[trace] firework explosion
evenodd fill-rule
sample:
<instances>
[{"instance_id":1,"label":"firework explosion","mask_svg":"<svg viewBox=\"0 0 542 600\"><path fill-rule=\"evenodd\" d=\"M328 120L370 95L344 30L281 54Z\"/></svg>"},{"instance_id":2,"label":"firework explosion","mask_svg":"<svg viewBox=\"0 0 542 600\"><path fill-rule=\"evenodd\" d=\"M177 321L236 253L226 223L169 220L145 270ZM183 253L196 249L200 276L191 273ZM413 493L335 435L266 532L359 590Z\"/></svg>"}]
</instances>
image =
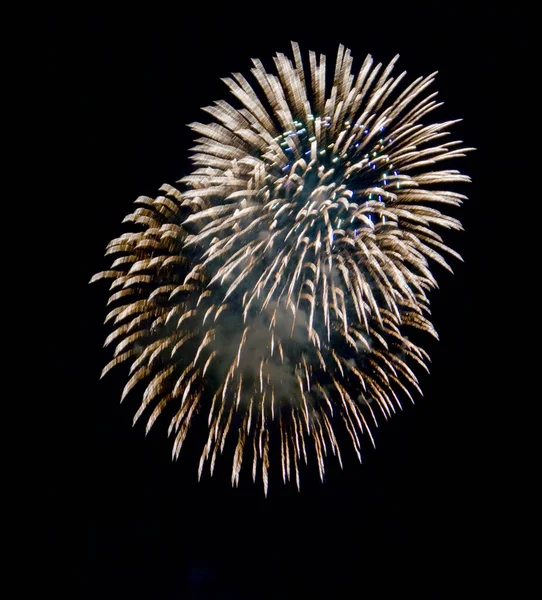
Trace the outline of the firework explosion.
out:
<instances>
[{"instance_id":1,"label":"firework explosion","mask_svg":"<svg viewBox=\"0 0 542 600\"><path fill-rule=\"evenodd\" d=\"M268 74L258 59L252 70L259 92L240 73L224 80L240 108L221 100L204 109L215 120L209 124L194 123L190 127L199 135L192 158L195 170L181 180L182 191L165 184L157 198L139 197L136 210L124 220L137 227L109 243L106 254L114 257L112 267L91 279L112 279L107 321L115 328L105 343L115 345L114 356L102 373L127 360L131 373L122 398L140 382L147 384L133 422L146 414L147 432L162 412L169 414L174 458L178 456L190 426L198 418L206 420L209 433L199 463L199 476L207 463L211 472L227 441L233 448L232 484L237 486L244 456L250 455L254 480L260 472L267 493L271 443L276 443L284 482L294 477L299 488L299 467L313 453L323 479L325 456L331 452L341 461L337 432L343 427L361 461L360 435L370 435L379 418L389 418L414 389L421 393L412 365L427 369L428 354L407 336L416 329L437 336L429 318L428 291L437 286L429 267L431 261L450 269L441 253L461 257L446 246L434 228L461 230L460 223L434 206L459 206L466 196L439 188L470 179L454 170L438 170L441 161L465 155L458 141L446 141L446 129L456 121L428 124L421 121L438 106L435 93L425 94L435 74L399 88L405 74L391 76L397 57L384 69L367 56L358 74L353 73L350 51L339 46L330 94L326 95L326 57L309 53L310 72L305 72L297 43L293 45L294 62L279 53L274 60L278 75Z\"/></svg>"}]
</instances>

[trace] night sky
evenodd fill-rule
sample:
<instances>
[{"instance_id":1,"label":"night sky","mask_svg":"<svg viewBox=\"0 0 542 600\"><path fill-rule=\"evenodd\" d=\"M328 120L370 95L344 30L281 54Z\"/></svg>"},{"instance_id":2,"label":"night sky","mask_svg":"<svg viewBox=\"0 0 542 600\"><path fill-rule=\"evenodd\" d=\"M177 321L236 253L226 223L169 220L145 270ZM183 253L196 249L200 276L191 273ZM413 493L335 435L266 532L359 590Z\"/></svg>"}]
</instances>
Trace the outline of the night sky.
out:
<instances>
[{"instance_id":1,"label":"night sky","mask_svg":"<svg viewBox=\"0 0 542 600\"><path fill-rule=\"evenodd\" d=\"M358 2L339 10L341 3L254 3L250 9L234 4L179 3L134 5L125 10L97 4L50 8L42 24L48 40L38 59L45 68L47 84L44 89L47 174L43 182L51 209L52 243L46 287L49 335L45 349L51 397L47 445L37 458L43 465L47 519L46 560L52 589L71 598L229 599L473 597L486 589L486 570L481 564L493 537L487 506L490 499L487 487L494 475L490 437L492 401L486 378L495 368L487 357L488 301L491 218L486 217L495 194L494 167L498 154L498 134L494 126L504 108L502 71L513 77L508 50L516 26L507 15L477 10L472 3L406 3L402 10L391 10L388 4ZM459 214L466 231L445 238L464 257L465 264L452 260L454 275L434 266L440 289L432 294L433 319L441 341L426 340L432 359L431 376L420 375L425 395L376 431L376 450L366 443L362 466L346 449L344 471L328 460L326 482L320 483L316 467L303 469L300 494L294 485L283 486L277 472L271 476L269 496L243 471L239 489L230 488L230 456L219 462L214 477L196 481L201 435L194 430L178 462L171 463L167 426L158 422L146 438L143 425L131 426L138 394L119 405L125 373L121 368L100 382L99 373L111 354L104 348L107 285L87 285L92 275L108 266L103 254L107 242L126 230L120 223L139 195L154 196L163 182L172 184L190 171L189 151L194 136L186 124L207 118L200 108L229 94L220 79L234 72L248 73L253 56L270 68L275 51L290 53L290 39L299 42L305 57L309 49L326 54L331 67L339 42L351 49L358 69L367 53L385 64L398 52L401 56L396 72L407 69L409 80L439 70L434 89L445 104L433 118L464 118L451 134L479 150L454 165L473 178L473 184L454 188L470 197Z\"/></svg>"}]
</instances>

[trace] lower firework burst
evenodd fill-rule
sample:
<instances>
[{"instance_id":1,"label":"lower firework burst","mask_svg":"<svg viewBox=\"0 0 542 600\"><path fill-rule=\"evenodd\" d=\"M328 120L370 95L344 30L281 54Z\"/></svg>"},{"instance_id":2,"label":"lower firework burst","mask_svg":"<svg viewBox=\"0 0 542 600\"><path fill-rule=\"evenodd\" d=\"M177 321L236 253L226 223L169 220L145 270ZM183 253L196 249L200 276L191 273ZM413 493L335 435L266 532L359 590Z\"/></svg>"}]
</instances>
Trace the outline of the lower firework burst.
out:
<instances>
[{"instance_id":1,"label":"lower firework burst","mask_svg":"<svg viewBox=\"0 0 542 600\"><path fill-rule=\"evenodd\" d=\"M310 70L306 74L297 44L293 44L294 62L279 53L275 59L277 75L268 74L257 59L252 70L259 92L239 73L225 80L238 107L221 100L204 109L215 120L209 124L194 123L190 127L199 135L192 158L195 170L182 180L182 191L165 184L157 198L139 197L136 210L124 220L134 224L134 229L109 243L106 254L113 257L112 267L91 279L112 279L107 321L114 325L105 345L115 344L114 356L102 373L123 362L130 363L130 374L122 398L140 382L147 384L133 422L145 415L148 430L163 411L169 414L174 457L178 456L196 414L207 421L208 431L199 466L199 475L208 462L211 473L230 436L233 450L232 484L237 486L244 456L250 455L254 480L259 471L267 494L271 444L276 443L284 481L295 478L299 488L299 466L313 454L323 479L325 456L331 452L341 461L337 432L344 427L360 460L360 435L370 435L379 418L389 418L418 385L413 365L427 369L428 354L407 337L415 329L437 336L429 318L428 291L436 286L430 262L450 268L441 254L459 255L445 246L435 228L460 229L460 223L435 207L460 205L466 196L441 188L470 179L454 170L440 170L441 161L461 156L469 149L447 140L449 122L425 124L426 116L438 106L434 93L426 95L434 74L400 87L405 73L391 77L397 57L384 69L368 56L357 74L353 73L350 51L339 46L331 91L326 95L325 57L310 53Z\"/></svg>"}]
</instances>

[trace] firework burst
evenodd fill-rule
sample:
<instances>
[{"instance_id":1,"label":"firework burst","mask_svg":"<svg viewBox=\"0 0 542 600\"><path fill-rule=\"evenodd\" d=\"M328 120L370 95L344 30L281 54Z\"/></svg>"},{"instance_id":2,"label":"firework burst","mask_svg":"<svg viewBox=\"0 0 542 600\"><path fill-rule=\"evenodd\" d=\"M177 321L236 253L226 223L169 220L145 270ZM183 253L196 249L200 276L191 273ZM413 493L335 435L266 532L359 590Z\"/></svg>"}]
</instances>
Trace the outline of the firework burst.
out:
<instances>
[{"instance_id":1,"label":"firework burst","mask_svg":"<svg viewBox=\"0 0 542 600\"><path fill-rule=\"evenodd\" d=\"M260 472L267 494L271 444L276 443L284 482L294 477L299 487L299 466L313 454L323 479L325 457L331 452L341 461L337 430L344 427L360 460L360 435L370 435L379 418L389 418L414 389L421 394L412 366L427 368L428 354L407 337L415 329L437 336L429 318L428 292L436 286L431 261L450 269L442 254L461 257L445 245L435 229L461 229L460 223L437 208L460 205L466 196L441 188L470 179L457 171L439 169L441 161L462 156L469 149L447 138L452 121L426 124L426 116L439 106L433 93L426 94L435 74L401 86L405 73L391 77L397 57L384 69L368 56L357 74L352 72L351 51L339 46L330 93L326 93L326 57L309 53L310 68L306 73L297 44L293 44L293 62L280 53L275 58L276 75L268 74L259 60L253 60L254 87L239 73L225 80L235 102L219 101L204 109L214 120L209 124L194 123L190 126L198 135L192 158L195 170L181 180L182 191L165 184L157 198L139 197L135 211L125 219L134 229L109 243L106 254L113 257L112 267L91 279L111 279L108 321L114 327L105 344L115 346L114 356L102 373L123 362L130 363L130 374L122 398L141 382L146 384L134 421L145 415L148 430L162 412L169 414L174 457L178 456L196 414L207 421L208 433L199 464L199 475L207 463L211 471L230 438L233 452L232 484L237 486L244 456L250 455L254 480Z\"/></svg>"}]
</instances>

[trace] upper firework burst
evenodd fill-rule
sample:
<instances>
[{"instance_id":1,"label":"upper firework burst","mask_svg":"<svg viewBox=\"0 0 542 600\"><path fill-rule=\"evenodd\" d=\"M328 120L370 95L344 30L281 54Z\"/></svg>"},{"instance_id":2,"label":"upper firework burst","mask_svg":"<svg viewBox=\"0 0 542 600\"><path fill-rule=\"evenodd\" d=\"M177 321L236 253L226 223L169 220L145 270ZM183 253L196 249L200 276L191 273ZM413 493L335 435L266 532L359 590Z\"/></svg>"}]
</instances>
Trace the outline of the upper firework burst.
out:
<instances>
[{"instance_id":1,"label":"upper firework burst","mask_svg":"<svg viewBox=\"0 0 542 600\"><path fill-rule=\"evenodd\" d=\"M111 242L106 253L116 255L111 269L92 278L113 278L111 301L115 306L108 316L116 328L106 341L116 341L115 356L104 371L125 360L133 363L125 394L143 379L149 381L135 419L149 409L148 428L164 410L171 411L170 433L175 434L174 453L177 457L190 425L199 412L209 425L199 472L209 459L211 471L231 432L234 438L232 483L237 484L244 454L250 449L254 479L259 467L267 491L270 443L276 433L284 481L294 474L299 486L299 463L314 451L322 478L325 456L329 450L341 460L337 432L343 426L360 457L360 435L377 423L378 414L388 419L412 386L419 390L412 363L426 368L427 354L406 336L414 328L437 336L429 320L427 292L437 285L430 269L432 260L449 269L442 252L461 258L445 245L434 228L460 229L459 221L438 211L438 205L458 206L466 196L440 187L470 179L454 170L440 170L439 162L465 154L459 142L445 140L450 122L426 124L426 116L438 106L434 93L426 94L434 75L400 86L404 73L395 78L391 75L397 56L384 70L368 56L355 76L349 50L339 47L331 91L325 92L325 58L309 54L310 72L305 72L297 44L293 44L293 62L280 53L274 58L278 76L267 73L258 59L253 62L254 88L240 73L225 81L236 100L231 104L222 100L204 109L215 122L190 125L199 135L192 159L196 169L182 180L183 191L163 185L164 196L137 199L142 206L126 219L142 227Z\"/></svg>"}]
</instances>

